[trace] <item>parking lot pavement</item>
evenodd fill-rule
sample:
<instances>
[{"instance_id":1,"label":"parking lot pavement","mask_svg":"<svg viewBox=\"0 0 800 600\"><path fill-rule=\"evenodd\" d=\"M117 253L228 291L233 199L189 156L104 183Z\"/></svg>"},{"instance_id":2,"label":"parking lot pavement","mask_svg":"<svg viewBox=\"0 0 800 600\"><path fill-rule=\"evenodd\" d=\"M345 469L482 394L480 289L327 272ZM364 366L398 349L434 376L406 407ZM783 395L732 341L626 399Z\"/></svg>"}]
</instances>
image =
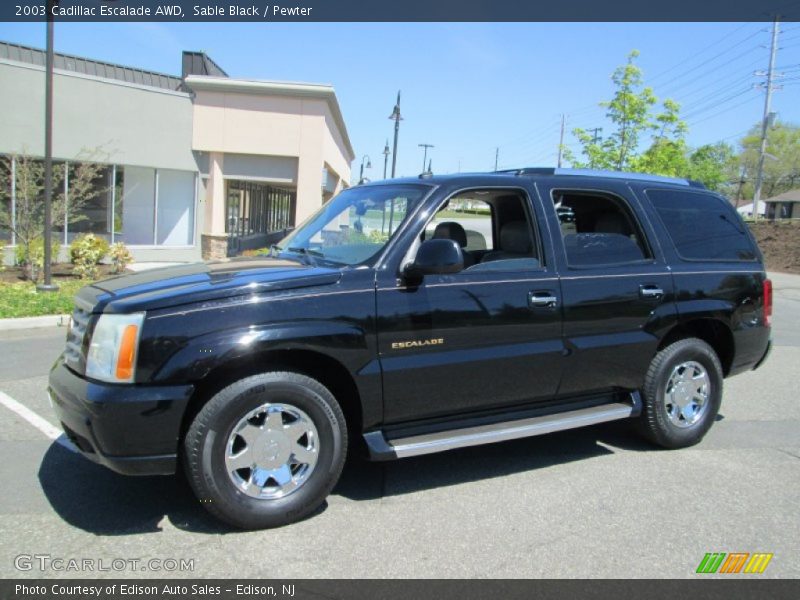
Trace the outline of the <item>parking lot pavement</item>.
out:
<instances>
[{"instance_id":1,"label":"parking lot pavement","mask_svg":"<svg viewBox=\"0 0 800 600\"><path fill-rule=\"evenodd\" d=\"M728 380L720 418L702 444L679 452L655 450L630 433L625 422L383 464L352 461L322 511L300 523L271 531L239 532L223 528L207 516L178 477L125 478L93 464L53 440L5 405L0 407L0 577L121 576L302 577L691 577L706 552L771 552L775 555L762 577L800 577L800 521L797 510L800 485L800 406L797 399L797 367L800 362L800 276L775 276L774 352L761 369ZM0 392L57 426L44 392L47 371L63 345L64 329L0 332ZM15 569L15 556L40 554L55 558L102 559L104 568L121 567L123 571L68 572ZM141 571L130 559L194 559L194 571L172 572Z\"/></svg>"}]
</instances>

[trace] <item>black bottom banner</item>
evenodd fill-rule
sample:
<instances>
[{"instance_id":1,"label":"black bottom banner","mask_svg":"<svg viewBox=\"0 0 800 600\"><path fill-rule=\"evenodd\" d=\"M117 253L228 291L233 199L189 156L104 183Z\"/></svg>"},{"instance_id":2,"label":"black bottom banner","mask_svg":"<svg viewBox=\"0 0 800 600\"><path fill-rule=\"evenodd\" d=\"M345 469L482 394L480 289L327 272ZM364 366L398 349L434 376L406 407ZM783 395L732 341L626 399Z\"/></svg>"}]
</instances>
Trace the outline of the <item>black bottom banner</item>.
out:
<instances>
[{"instance_id":1,"label":"black bottom banner","mask_svg":"<svg viewBox=\"0 0 800 600\"><path fill-rule=\"evenodd\" d=\"M644 598L648 600L684 598L704 598L726 600L745 598L800 599L800 580L735 580L716 578L703 580L311 580L307 579L265 580L237 580L233 579L199 580L0 580L0 600L125 600L186 599L249 600L270 598L312 600L326 599L413 600L436 599L464 600L490 598L498 600L568 598Z\"/></svg>"}]
</instances>

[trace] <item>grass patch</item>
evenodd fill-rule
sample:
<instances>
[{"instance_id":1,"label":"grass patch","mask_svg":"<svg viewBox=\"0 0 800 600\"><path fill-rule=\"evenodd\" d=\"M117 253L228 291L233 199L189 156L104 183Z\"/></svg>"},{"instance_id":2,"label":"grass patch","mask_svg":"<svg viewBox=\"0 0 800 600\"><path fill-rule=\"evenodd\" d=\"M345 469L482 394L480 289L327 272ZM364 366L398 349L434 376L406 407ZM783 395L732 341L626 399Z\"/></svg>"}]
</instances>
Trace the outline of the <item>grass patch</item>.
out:
<instances>
[{"instance_id":1,"label":"grass patch","mask_svg":"<svg viewBox=\"0 0 800 600\"><path fill-rule=\"evenodd\" d=\"M75 279L56 281L60 289L56 292L37 292L35 283L29 282L20 282L16 283L0 282L0 318L7 318L26 317L59 314L70 314L73 309L73 298L77 291L90 282Z\"/></svg>"}]
</instances>

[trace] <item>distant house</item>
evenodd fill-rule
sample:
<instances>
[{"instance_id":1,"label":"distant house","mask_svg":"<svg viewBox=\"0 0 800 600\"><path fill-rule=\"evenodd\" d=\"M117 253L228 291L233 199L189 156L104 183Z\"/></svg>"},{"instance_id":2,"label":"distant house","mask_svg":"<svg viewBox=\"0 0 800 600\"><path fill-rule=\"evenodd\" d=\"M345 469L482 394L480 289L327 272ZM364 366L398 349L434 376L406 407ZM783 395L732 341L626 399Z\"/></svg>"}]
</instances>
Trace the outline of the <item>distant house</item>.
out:
<instances>
[{"instance_id":1,"label":"distant house","mask_svg":"<svg viewBox=\"0 0 800 600\"><path fill-rule=\"evenodd\" d=\"M754 203L751 203L741 206L736 209L739 214L746 218L753 217L754 213ZM759 201L758 210L758 215L763 217L766 213L766 209L767 205L764 201Z\"/></svg>"},{"instance_id":2,"label":"distant house","mask_svg":"<svg viewBox=\"0 0 800 600\"><path fill-rule=\"evenodd\" d=\"M766 217L769 219L789 219L793 218L800 219L800 187L775 196L771 198L765 199L766 206Z\"/></svg>"}]
</instances>

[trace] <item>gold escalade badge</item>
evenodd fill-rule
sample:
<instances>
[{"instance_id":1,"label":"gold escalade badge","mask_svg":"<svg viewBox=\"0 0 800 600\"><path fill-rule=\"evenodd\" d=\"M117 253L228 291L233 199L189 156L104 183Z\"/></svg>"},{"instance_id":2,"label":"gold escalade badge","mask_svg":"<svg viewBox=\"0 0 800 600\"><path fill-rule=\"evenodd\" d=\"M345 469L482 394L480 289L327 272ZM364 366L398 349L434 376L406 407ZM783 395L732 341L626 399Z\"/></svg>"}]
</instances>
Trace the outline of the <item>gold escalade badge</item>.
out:
<instances>
[{"instance_id":1,"label":"gold escalade badge","mask_svg":"<svg viewBox=\"0 0 800 600\"><path fill-rule=\"evenodd\" d=\"M444 344L444 338L433 338L433 339L393 342L390 347L394 350L440 345Z\"/></svg>"}]
</instances>

